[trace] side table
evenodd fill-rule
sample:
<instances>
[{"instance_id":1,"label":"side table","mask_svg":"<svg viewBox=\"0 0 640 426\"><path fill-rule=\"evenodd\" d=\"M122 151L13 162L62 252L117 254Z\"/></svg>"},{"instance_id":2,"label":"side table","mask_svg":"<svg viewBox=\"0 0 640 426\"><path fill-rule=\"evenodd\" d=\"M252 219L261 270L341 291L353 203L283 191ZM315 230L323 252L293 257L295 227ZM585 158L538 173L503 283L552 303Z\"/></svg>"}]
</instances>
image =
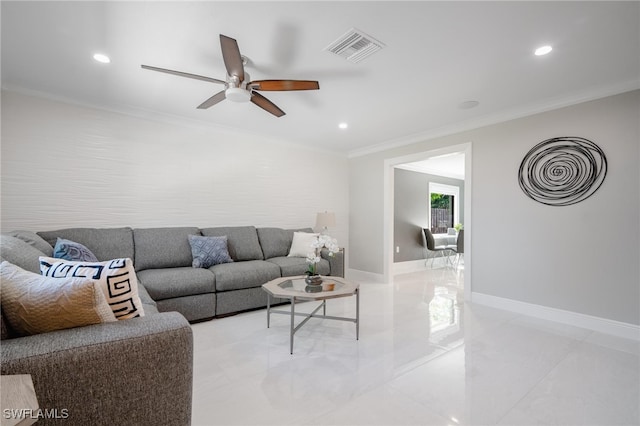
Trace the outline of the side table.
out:
<instances>
[{"instance_id":1,"label":"side table","mask_svg":"<svg viewBox=\"0 0 640 426\"><path fill-rule=\"evenodd\" d=\"M16 425L23 426L27 426L35 423L38 419L38 403L31 376L29 375L2 375L0 378L0 396L2 411L0 418L0 426L12 426Z\"/></svg>"}]
</instances>

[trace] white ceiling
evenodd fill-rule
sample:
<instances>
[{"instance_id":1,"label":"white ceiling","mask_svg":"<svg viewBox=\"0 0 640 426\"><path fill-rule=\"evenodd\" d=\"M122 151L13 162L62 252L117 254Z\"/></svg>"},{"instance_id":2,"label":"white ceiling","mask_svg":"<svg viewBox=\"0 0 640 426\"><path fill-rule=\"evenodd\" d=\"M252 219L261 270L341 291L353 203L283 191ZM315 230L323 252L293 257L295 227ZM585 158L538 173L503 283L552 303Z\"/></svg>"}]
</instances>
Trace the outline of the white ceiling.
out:
<instances>
[{"instance_id":1,"label":"white ceiling","mask_svg":"<svg viewBox=\"0 0 640 426\"><path fill-rule=\"evenodd\" d=\"M462 153L453 153L432 157L421 161L411 162L396 166L398 168L418 172L442 176L464 180L465 176L465 155Z\"/></svg>"},{"instance_id":2,"label":"white ceiling","mask_svg":"<svg viewBox=\"0 0 640 426\"><path fill-rule=\"evenodd\" d=\"M140 115L237 129L303 145L354 154L379 147L473 127L640 87L640 2L304 2L188 2L124 1L96 2L2 2L2 87ZM318 79L321 90L305 92L262 92L288 114L278 119L252 104L238 104L227 100L205 111L195 107L221 89L219 85L140 69L141 63L224 79L225 75L219 44L219 33L237 39L241 52L253 61L247 69L253 79ZM354 26L386 44L386 48L355 65L322 49ZM550 55L535 57L532 50L547 43L554 47ZM98 64L91 57L97 51L110 55L111 65ZM481 105L472 109L458 109L460 102L478 100ZM341 121L349 122L348 130L337 129Z\"/></svg>"}]
</instances>

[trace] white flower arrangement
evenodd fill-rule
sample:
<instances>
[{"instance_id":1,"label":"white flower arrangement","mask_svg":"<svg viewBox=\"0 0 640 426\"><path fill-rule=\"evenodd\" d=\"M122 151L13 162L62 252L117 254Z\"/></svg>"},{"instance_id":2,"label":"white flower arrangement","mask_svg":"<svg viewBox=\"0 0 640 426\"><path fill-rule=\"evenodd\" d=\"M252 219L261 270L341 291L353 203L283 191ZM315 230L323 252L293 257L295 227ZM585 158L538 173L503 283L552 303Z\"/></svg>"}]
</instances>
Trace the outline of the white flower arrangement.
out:
<instances>
[{"instance_id":1,"label":"white flower arrangement","mask_svg":"<svg viewBox=\"0 0 640 426\"><path fill-rule=\"evenodd\" d=\"M317 264L321 261L320 253L323 248L327 248L329 256L334 256L339 250L339 248L337 240L327 235L319 235L317 239L312 242L311 247L313 250L313 252L307 254L306 262L309 264L308 269L306 273L309 275L316 275Z\"/></svg>"}]
</instances>

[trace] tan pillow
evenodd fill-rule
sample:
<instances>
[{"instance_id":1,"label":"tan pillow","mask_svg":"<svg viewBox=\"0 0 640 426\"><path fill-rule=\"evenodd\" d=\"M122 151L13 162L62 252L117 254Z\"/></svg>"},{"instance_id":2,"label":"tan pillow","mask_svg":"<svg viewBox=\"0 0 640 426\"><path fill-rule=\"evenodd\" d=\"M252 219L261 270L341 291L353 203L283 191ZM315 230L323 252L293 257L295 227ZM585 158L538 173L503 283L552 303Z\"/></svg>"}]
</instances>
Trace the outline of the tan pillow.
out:
<instances>
[{"instance_id":1,"label":"tan pillow","mask_svg":"<svg viewBox=\"0 0 640 426\"><path fill-rule=\"evenodd\" d=\"M98 282L82 278L58 279L45 277L25 270L4 260L0 265L1 295L1 307L4 315L12 329L21 335L30 335L106 322L116 321L115 316L107 303Z\"/></svg>"}]
</instances>

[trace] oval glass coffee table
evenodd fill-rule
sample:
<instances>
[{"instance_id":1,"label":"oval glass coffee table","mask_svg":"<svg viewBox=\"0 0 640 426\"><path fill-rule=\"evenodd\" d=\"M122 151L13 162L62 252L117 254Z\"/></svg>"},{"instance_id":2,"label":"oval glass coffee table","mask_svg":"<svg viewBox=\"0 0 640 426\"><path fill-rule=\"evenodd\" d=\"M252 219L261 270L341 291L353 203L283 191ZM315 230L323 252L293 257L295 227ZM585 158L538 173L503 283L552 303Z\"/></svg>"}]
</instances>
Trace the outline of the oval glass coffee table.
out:
<instances>
[{"instance_id":1,"label":"oval glass coffee table","mask_svg":"<svg viewBox=\"0 0 640 426\"><path fill-rule=\"evenodd\" d=\"M277 278L261 286L268 293L267 313L267 327L270 328L270 317L271 313L290 315L291 322L290 329L290 353L293 353L294 334L311 318L317 318L353 322L356 326L356 340L359 340L359 284L348 281L340 277L325 276L321 285L307 285L303 276ZM355 318L338 317L326 315L326 300L331 299L352 296L356 296L356 313ZM296 301L322 301L311 313L300 313L295 311ZM291 301L291 307L290 311L271 309L271 296ZM299 324L295 325L295 316L301 316L305 317ZM322 308L323 314L316 314Z\"/></svg>"}]
</instances>

